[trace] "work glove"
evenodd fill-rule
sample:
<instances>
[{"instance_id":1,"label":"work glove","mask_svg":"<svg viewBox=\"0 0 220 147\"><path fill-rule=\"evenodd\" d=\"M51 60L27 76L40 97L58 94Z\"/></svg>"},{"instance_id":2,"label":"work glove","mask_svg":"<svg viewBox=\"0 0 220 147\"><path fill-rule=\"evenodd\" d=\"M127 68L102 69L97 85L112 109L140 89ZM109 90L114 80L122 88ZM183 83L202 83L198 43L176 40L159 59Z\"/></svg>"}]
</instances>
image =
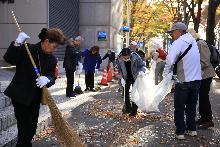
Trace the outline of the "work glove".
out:
<instances>
[{"instance_id":1,"label":"work glove","mask_svg":"<svg viewBox=\"0 0 220 147\"><path fill-rule=\"evenodd\" d=\"M37 84L36 82L37 87L41 88L47 85L48 82L49 84L50 80L45 76L40 76L40 77L36 79Z\"/></svg>"},{"instance_id":2,"label":"work glove","mask_svg":"<svg viewBox=\"0 0 220 147\"><path fill-rule=\"evenodd\" d=\"M78 62L78 64L76 72L77 74L81 74L83 69L83 64L80 62Z\"/></svg>"},{"instance_id":3,"label":"work glove","mask_svg":"<svg viewBox=\"0 0 220 147\"><path fill-rule=\"evenodd\" d=\"M125 81L122 77L121 80L121 84L124 88L126 83Z\"/></svg>"},{"instance_id":4,"label":"work glove","mask_svg":"<svg viewBox=\"0 0 220 147\"><path fill-rule=\"evenodd\" d=\"M141 77L145 75L145 72L141 71L138 73L138 76L142 76Z\"/></svg>"},{"instance_id":5,"label":"work glove","mask_svg":"<svg viewBox=\"0 0 220 147\"><path fill-rule=\"evenodd\" d=\"M95 69L95 74L98 74L99 73L98 69Z\"/></svg>"},{"instance_id":6,"label":"work glove","mask_svg":"<svg viewBox=\"0 0 220 147\"><path fill-rule=\"evenodd\" d=\"M18 36L15 41L17 44L21 44L25 42L26 40L30 38L28 35L23 32L20 32Z\"/></svg>"}]
</instances>

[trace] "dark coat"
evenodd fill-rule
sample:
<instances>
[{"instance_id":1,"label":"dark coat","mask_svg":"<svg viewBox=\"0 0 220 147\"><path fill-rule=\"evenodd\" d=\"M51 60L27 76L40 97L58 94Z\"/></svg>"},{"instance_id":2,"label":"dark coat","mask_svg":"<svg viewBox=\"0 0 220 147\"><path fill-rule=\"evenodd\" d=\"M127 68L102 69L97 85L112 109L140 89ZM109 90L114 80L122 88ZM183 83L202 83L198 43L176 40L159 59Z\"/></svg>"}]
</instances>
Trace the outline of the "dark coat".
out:
<instances>
[{"instance_id":1,"label":"dark coat","mask_svg":"<svg viewBox=\"0 0 220 147\"><path fill-rule=\"evenodd\" d=\"M109 58L110 62L114 62L116 57L115 52L111 52L110 54L106 53L102 59L102 60L106 60L104 59Z\"/></svg>"},{"instance_id":2,"label":"dark coat","mask_svg":"<svg viewBox=\"0 0 220 147\"><path fill-rule=\"evenodd\" d=\"M86 49L83 53L82 51L82 55L84 58L83 67L85 71L86 72L90 71L91 72L95 72L95 68L98 69L100 68L100 65L102 62L100 54L94 55L92 55L91 51L88 49Z\"/></svg>"},{"instance_id":3,"label":"dark coat","mask_svg":"<svg viewBox=\"0 0 220 147\"><path fill-rule=\"evenodd\" d=\"M78 47L74 45L67 45L65 52L64 60L63 65L64 68L75 71L76 69L77 64L78 66L78 61L79 61L81 57L81 53Z\"/></svg>"},{"instance_id":4,"label":"dark coat","mask_svg":"<svg viewBox=\"0 0 220 147\"><path fill-rule=\"evenodd\" d=\"M25 48L24 45L17 47L14 46L14 42L13 41L7 50L4 56L5 61L13 65L16 65L16 71L14 76L10 84L6 89L4 92L4 94L11 98L13 102L14 101L28 106L34 103L39 103L41 99L42 91L42 89L41 89L36 86L36 82L37 76L32 65ZM45 86L49 87L55 84L56 77L55 76L55 70L57 62L56 58L51 54L46 54L42 51L40 42L36 44L28 44L31 53L39 71L41 72L41 75L45 76L50 79L50 83L49 83ZM40 68L39 66L40 63Z\"/></svg>"}]
</instances>

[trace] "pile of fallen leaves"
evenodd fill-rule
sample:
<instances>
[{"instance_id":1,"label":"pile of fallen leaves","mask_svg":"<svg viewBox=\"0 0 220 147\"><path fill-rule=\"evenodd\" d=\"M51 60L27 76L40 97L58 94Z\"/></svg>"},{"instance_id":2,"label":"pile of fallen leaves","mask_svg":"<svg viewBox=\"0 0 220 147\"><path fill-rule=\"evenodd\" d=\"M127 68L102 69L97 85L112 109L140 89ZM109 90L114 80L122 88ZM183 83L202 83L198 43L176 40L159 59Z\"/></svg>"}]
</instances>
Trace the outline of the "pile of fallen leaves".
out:
<instances>
[{"instance_id":1,"label":"pile of fallen leaves","mask_svg":"<svg viewBox=\"0 0 220 147\"><path fill-rule=\"evenodd\" d=\"M50 127L52 128L47 128L43 130L38 134L33 137L33 141L38 141L43 139L44 138L48 138L52 136L53 133L54 135L54 128Z\"/></svg>"}]
</instances>

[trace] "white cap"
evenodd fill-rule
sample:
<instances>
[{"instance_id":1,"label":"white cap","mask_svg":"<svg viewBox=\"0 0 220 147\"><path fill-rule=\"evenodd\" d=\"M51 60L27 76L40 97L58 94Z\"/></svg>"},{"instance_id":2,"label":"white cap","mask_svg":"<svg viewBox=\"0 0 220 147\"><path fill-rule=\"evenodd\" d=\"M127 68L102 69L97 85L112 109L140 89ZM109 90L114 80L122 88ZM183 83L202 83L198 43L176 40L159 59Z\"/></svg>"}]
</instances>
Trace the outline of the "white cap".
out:
<instances>
[{"instance_id":1,"label":"white cap","mask_svg":"<svg viewBox=\"0 0 220 147\"><path fill-rule=\"evenodd\" d=\"M84 40L81 36L77 36L76 38L75 36L75 40L83 41Z\"/></svg>"},{"instance_id":2,"label":"white cap","mask_svg":"<svg viewBox=\"0 0 220 147\"><path fill-rule=\"evenodd\" d=\"M132 45L137 46L137 42L133 41L129 44Z\"/></svg>"}]
</instances>

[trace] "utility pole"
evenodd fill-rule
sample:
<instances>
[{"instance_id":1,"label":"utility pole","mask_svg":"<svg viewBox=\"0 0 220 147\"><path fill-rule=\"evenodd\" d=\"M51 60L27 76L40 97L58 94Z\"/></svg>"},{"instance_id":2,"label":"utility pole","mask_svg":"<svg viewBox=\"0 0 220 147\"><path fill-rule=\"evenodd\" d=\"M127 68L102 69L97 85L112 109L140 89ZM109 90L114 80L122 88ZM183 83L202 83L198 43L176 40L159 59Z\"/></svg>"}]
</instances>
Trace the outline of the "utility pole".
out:
<instances>
[{"instance_id":1,"label":"utility pole","mask_svg":"<svg viewBox=\"0 0 220 147\"><path fill-rule=\"evenodd\" d=\"M130 31L130 6L129 8L130 4L130 0L127 0L127 7L126 11L127 15L127 25L129 29L128 33L127 31L126 34L126 47L130 46L129 45Z\"/></svg>"}]
</instances>

